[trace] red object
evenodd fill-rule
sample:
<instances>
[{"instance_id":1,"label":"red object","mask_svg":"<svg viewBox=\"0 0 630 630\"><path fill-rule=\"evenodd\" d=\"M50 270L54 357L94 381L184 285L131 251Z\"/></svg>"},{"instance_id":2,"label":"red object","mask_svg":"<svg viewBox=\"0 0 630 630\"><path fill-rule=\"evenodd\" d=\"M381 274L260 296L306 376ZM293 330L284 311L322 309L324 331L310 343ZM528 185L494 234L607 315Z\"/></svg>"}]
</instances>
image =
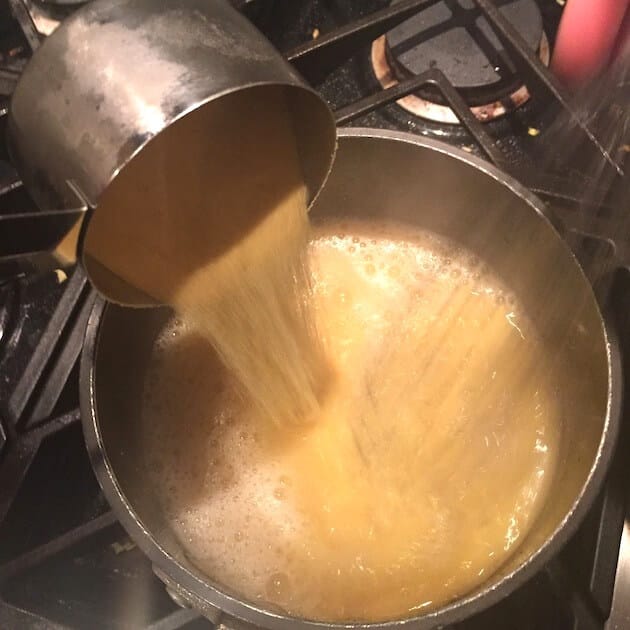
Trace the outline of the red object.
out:
<instances>
[{"instance_id":1,"label":"red object","mask_svg":"<svg viewBox=\"0 0 630 630\"><path fill-rule=\"evenodd\" d=\"M630 39L630 0L568 0L562 16L552 62L552 70L568 87L576 87L596 77L622 49L627 48L627 44Z\"/></svg>"}]
</instances>

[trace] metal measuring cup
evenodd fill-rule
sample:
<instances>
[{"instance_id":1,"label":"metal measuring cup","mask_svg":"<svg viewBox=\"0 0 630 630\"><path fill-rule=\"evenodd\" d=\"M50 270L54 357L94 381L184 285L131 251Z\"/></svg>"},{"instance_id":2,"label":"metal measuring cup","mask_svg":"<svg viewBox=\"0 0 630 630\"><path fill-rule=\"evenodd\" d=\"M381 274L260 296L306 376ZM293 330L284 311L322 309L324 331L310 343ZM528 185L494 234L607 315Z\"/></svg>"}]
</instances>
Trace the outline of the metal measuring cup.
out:
<instances>
[{"instance_id":1,"label":"metal measuring cup","mask_svg":"<svg viewBox=\"0 0 630 630\"><path fill-rule=\"evenodd\" d=\"M218 101L237 92L270 88L283 89L295 132L298 153L310 203L314 199L328 174L335 150L335 124L328 106L246 18L224 0L96 0L69 17L38 49L23 72L12 99L8 122L8 140L11 156L30 195L43 212L56 211L59 236L70 234L65 240L66 251L83 263L95 287L109 299L123 304L144 305L154 301L100 265L85 259L83 245L93 214L109 211L102 195L132 159L141 160L153 138L199 108L212 108Z\"/></svg>"}]
</instances>

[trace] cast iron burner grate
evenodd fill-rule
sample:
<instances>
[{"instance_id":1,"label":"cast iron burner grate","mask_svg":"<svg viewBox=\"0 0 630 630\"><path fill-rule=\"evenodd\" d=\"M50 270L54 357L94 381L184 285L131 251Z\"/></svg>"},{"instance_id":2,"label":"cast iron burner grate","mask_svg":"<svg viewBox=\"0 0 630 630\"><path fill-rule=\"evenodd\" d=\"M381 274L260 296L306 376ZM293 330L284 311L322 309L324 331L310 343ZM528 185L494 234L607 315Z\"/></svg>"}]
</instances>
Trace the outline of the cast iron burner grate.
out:
<instances>
[{"instance_id":1,"label":"cast iron burner grate","mask_svg":"<svg viewBox=\"0 0 630 630\"><path fill-rule=\"evenodd\" d=\"M431 4L422 11L374 41L371 47L371 61L374 74L384 89L412 76L416 76L432 68L439 68L464 98L477 118L483 121L493 120L526 103L530 97L528 89L520 80L508 56L481 12L471 0L447 0ZM543 29L542 16L534 0L502 2L502 12L532 50L537 51L544 65L549 63L549 44ZM400 107L413 114L440 123L459 123L458 118L438 94L424 89L398 100ZM393 5L400 3L394 0Z\"/></svg>"},{"instance_id":2,"label":"cast iron burner grate","mask_svg":"<svg viewBox=\"0 0 630 630\"><path fill-rule=\"evenodd\" d=\"M150 628L154 630L213 627L193 611L179 608L168 596L144 555L135 547L110 512L89 465L79 423L77 364L85 323L95 296L80 269L53 270L50 259L40 252L56 242L67 218L35 209L9 161L5 145L0 145L0 488L0 628ZM589 231L577 223L576 173L554 173L543 177L533 168L536 142L526 131L540 122L536 111L550 107L570 113L567 99L535 54L540 27L537 17L526 30L526 43L488 0L474 2L492 31L485 30L507 70L493 89L525 84L532 98L526 105L482 126L468 107L470 96L442 60L427 69L409 65L393 85L384 91L371 70L370 55L373 43L411 18L436 5L452 6L455 0L402 0L389 6L385 0L354 2L339 0L233 0L333 105L339 125L355 121L371 126L407 130L436 137L485 156L555 204L570 229L571 242L594 277L610 277L607 308L619 334L623 356L630 358L630 270L618 260L628 260L628 242L601 237L610 233L604 208L589 208ZM497 628L618 629L628 627L629 576L630 524L623 530L630 480L630 405L625 405L620 442L606 485L575 538L545 569L507 599L456 627L462 630ZM57 21L73 9L62 0L0 0L0 131L3 135L8 98L30 53ZM429 123L405 112L394 102L427 88L452 110L462 125ZM555 3L541 2L542 28L552 42L560 9ZM596 153L600 148L583 125L577 130ZM522 10L533 11L531 2L517 0ZM471 9L471 0L459 0Z\"/></svg>"},{"instance_id":3,"label":"cast iron burner grate","mask_svg":"<svg viewBox=\"0 0 630 630\"><path fill-rule=\"evenodd\" d=\"M496 36L472 0L447 0L443 2L435 2L413 17L388 32L385 36L390 54L405 71L414 76L432 67L439 67L453 86L461 90L490 87L505 79L516 79L511 63ZM514 28L518 31L530 48L537 51L542 37L542 16L534 0L519 0L510 2L502 2L502 11ZM393 0L392 5L400 4L400 0ZM495 99L501 95L494 94Z\"/></svg>"}]
</instances>

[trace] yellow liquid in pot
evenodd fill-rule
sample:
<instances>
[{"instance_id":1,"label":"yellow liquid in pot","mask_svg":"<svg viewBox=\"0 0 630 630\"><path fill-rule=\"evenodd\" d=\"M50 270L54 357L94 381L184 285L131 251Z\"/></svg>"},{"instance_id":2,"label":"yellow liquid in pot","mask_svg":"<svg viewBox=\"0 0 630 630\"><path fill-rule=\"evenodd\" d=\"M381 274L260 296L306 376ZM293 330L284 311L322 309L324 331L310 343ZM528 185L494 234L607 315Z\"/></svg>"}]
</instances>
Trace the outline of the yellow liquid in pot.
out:
<instances>
[{"instance_id":1,"label":"yellow liquid in pot","mask_svg":"<svg viewBox=\"0 0 630 630\"><path fill-rule=\"evenodd\" d=\"M425 234L357 223L319 228L310 249L316 317L337 375L315 422L286 430L260 421L220 364L210 347L183 322L172 325L158 340L146 386L143 416L149 450L147 464L171 526L191 561L214 581L244 598L305 618L336 621L393 619L425 612L481 585L515 550L529 530L544 501L555 466L560 431L559 404L553 392L543 346L515 300L484 267Z\"/></svg>"}]
</instances>

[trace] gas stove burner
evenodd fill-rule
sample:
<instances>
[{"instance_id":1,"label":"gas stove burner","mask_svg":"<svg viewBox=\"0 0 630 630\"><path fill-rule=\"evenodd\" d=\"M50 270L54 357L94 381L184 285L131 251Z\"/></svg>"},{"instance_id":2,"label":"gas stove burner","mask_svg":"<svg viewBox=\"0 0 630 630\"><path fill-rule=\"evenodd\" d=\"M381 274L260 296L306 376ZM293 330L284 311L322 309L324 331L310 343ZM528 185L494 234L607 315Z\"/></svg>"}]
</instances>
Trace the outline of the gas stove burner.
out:
<instances>
[{"instance_id":1,"label":"gas stove burner","mask_svg":"<svg viewBox=\"0 0 630 630\"><path fill-rule=\"evenodd\" d=\"M507 55L493 31L472 0L444 0L430 6L373 42L371 56L373 71L383 88L388 88L403 80L433 68L439 68L467 101L476 117L483 122L495 119L520 106L530 99L528 88L520 82ZM529 46L537 51L542 62L547 65L549 61L549 42L543 30L541 14L535 0L502 0L500 10L519 32ZM452 110L441 103L438 95L428 90L399 99L398 105L413 114L435 122L455 124L459 122ZM403 0L393 0L393 5Z\"/></svg>"}]
</instances>

